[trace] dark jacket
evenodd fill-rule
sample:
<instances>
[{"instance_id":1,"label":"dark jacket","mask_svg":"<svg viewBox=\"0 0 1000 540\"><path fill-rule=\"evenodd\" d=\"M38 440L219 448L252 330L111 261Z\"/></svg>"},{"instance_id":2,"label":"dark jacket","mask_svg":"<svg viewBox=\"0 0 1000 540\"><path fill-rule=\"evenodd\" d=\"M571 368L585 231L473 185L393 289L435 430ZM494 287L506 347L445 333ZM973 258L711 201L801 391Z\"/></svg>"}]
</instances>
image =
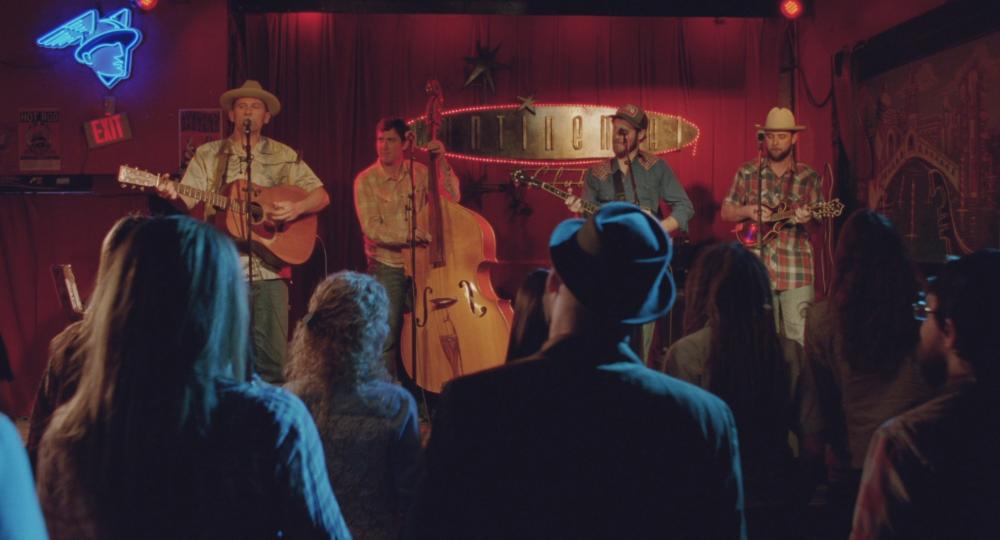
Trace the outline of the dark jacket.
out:
<instances>
[{"instance_id":1,"label":"dark jacket","mask_svg":"<svg viewBox=\"0 0 1000 540\"><path fill-rule=\"evenodd\" d=\"M549 346L537 354L499 368L456 379L444 390L427 452L427 472L408 523L408 538L743 538L744 532L742 483L735 425L731 412L721 400L692 385L644 367L625 343L572 335Z\"/></svg>"}]
</instances>

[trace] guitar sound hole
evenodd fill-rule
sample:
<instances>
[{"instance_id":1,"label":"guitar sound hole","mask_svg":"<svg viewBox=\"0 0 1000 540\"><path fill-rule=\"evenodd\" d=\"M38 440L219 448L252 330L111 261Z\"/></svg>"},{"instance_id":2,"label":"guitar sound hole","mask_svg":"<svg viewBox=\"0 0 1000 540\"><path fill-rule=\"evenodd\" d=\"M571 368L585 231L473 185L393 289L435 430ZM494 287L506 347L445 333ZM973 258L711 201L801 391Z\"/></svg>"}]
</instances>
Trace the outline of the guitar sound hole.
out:
<instances>
[{"instance_id":1,"label":"guitar sound hole","mask_svg":"<svg viewBox=\"0 0 1000 540\"><path fill-rule=\"evenodd\" d=\"M251 217L253 221L258 222L262 220L264 215L263 208L257 203L252 203L250 210Z\"/></svg>"}]
</instances>

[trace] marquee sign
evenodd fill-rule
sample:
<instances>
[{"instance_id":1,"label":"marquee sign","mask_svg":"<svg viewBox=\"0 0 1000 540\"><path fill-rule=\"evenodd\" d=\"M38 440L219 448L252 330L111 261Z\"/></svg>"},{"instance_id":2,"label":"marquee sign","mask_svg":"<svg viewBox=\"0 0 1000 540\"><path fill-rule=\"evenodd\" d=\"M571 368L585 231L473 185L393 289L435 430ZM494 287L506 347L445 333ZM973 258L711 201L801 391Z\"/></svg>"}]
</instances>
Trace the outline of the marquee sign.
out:
<instances>
[{"instance_id":1,"label":"marquee sign","mask_svg":"<svg viewBox=\"0 0 1000 540\"><path fill-rule=\"evenodd\" d=\"M42 47L56 49L75 47L74 54L76 61L91 68L104 86L109 89L130 76L131 72L133 50L141 43L142 34L131 26L131 11L127 8L123 8L104 18L100 18L96 9L92 9L61 25L36 40L37 44Z\"/></svg>"},{"instance_id":2,"label":"marquee sign","mask_svg":"<svg viewBox=\"0 0 1000 540\"><path fill-rule=\"evenodd\" d=\"M557 161L566 166L593 163L613 156L612 143L613 131L612 118L617 108L593 105L557 104L534 104L534 115L517 103L503 105L461 108L443 112L439 136L448 149L448 157L485 162L529 166ZM690 121L678 116L652 111L646 111L650 121L645 141L639 146L644 150L658 154L675 151L696 144L700 129ZM428 132L422 116L408 122L415 131L418 145L427 144Z\"/></svg>"}]
</instances>

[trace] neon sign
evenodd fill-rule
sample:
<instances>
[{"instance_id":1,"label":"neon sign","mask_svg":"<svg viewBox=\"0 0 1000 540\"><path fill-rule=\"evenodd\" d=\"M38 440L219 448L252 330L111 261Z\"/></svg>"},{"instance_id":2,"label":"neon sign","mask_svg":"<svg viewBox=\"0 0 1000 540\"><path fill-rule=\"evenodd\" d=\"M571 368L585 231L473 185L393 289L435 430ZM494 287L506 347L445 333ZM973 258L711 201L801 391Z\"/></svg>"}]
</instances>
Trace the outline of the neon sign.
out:
<instances>
[{"instance_id":1,"label":"neon sign","mask_svg":"<svg viewBox=\"0 0 1000 540\"><path fill-rule=\"evenodd\" d=\"M123 8L104 18L100 18L96 9L89 10L49 32L36 40L37 45L47 48L60 49L75 46L74 57L78 62L91 68L105 87L109 89L131 75L133 49L142 41L142 34L131 26L131 11L127 8Z\"/></svg>"}]
</instances>

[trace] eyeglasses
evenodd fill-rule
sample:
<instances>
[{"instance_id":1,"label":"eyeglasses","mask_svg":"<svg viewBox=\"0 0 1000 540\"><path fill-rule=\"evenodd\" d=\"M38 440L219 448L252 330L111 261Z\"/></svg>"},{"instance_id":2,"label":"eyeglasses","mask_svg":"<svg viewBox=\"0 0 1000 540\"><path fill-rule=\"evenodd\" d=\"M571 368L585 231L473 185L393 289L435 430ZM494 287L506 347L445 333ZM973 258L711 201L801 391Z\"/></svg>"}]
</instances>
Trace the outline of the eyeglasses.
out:
<instances>
[{"instance_id":1,"label":"eyeglasses","mask_svg":"<svg viewBox=\"0 0 1000 540\"><path fill-rule=\"evenodd\" d=\"M930 308L929 308L925 300L922 299L917 301L912 304L914 318L919 321L923 321L927 319L929 315L936 311Z\"/></svg>"}]
</instances>

